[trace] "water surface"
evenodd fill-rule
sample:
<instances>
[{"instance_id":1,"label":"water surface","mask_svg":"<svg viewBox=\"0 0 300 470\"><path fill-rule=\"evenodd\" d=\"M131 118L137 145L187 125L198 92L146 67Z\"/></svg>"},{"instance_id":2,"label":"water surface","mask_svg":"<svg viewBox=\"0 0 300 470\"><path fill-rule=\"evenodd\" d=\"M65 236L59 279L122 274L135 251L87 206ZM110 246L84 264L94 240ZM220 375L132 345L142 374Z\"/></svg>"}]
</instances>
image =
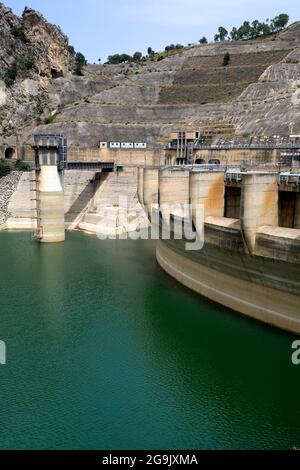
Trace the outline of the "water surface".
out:
<instances>
[{"instance_id":1,"label":"water surface","mask_svg":"<svg viewBox=\"0 0 300 470\"><path fill-rule=\"evenodd\" d=\"M155 260L155 247L152 241L100 241L93 237L78 233L69 234L65 243L56 245L41 245L31 241L30 233L1 233L0 238L0 305L1 309L0 338L7 343L7 365L0 368L0 449L229 449L248 448L269 449L300 447L300 368L291 364L291 343L295 337L237 314L204 299L177 283L160 269Z\"/></svg>"}]
</instances>

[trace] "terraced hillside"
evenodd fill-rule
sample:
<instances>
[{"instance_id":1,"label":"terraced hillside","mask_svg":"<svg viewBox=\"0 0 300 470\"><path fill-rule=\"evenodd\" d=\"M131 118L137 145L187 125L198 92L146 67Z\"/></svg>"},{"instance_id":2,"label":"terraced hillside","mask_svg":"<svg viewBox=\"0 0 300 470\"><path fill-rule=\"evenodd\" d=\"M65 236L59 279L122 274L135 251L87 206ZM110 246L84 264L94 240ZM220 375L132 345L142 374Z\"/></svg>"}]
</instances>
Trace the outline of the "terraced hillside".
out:
<instances>
[{"instance_id":1,"label":"terraced hillside","mask_svg":"<svg viewBox=\"0 0 300 470\"><path fill-rule=\"evenodd\" d=\"M219 122L226 122L234 125L238 133L273 134L295 132L300 133L300 23L296 23L268 40L238 41L195 46L159 61L117 65L90 65L86 68L84 77L78 77L71 74L51 80L43 87L47 97L47 102L37 120L18 128L18 143L30 143L33 132L62 132L67 135L71 146L96 147L100 140L134 140L147 141L151 146L167 141L170 131L185 128L195 128L200 125ZM2 137L2 143L16 145L16 136L12 134ZM223 66L223 58L227 51L231 59L228 66Z\"/></svg>"},{"instance_id":2,"label":"terraced hillside","mask_svg":"<svg viewBox=\"0 0 300 470\"><path fill-rule=\"evenodd\" d=\"M288 51L284 50L267 51L231 54L230 63L226 66L223 65L224 55L206 56L196 56L186 59L182 69L175 74L174 83L170 86L166 86L161 88L159 103L196 103L203 104L229 101L239 96L245 89L249 85L256 82L267 67L282 60L286 56Z\"/></svg>"}]
</instances>

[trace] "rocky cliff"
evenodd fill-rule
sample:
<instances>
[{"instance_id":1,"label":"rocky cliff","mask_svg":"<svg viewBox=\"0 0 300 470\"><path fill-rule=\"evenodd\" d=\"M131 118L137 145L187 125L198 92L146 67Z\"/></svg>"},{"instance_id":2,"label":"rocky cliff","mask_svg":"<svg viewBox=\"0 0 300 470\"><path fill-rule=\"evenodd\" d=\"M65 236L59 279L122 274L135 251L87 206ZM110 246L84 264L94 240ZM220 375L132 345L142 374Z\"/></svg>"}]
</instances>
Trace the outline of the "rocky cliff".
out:
<instances>
[{"instance_id":1,"label":"rocky cliff","mask_svg":"<svg viewBox=\"0 0 300 470\"><path fill-rule=\"evenodd\" d=\"M71 145L95 148L100 140L140 140L154 144L166 140L172 129L195 128L200 125L225 121L234 125L238 133L277 134L300 133L300 109L299 105L300 87L300 23L295 23L282 32L272 36L249 41L237 41L195 46L183 50L177 54L158 61L118 65L88 65L82 78L68 73L71 59L67 41L58 28L50 25L36 12L26 9L22 19L18 19L29 41L37 47L45 47L46 53L38 53L42 58L38 73L40 80L28 78L19 85L27 90L25 103L15 105L11 117L14 127L3 126L6 135L4 139L14 138L14 132L19 131L19 142L29 142L33 131L66 133ZM23 115L27 112L27 125L17 128L15 116ZM4 85L0 86L0 99L12 92L16 103L17 87L8 92ZM223 58L227 51L231 58L229 65L223 66ZM22 55L25 46L15 39ZM6 17L10 17L11 12L2 7L6 12ZM32 104L32 95L34 99L36 109Z\"/></svg>"},{"instance_id":2,"label":"rocky cliff","mask_svg":"<svg viewBox=\"0 0 300 470\"><path fill-rule=\"evenodd\" d=\"M58 27L47 22L41 14L26 7L21 18L13 14L11 9L0 3L0 75L1 79L0 84L0 130L2 134L12 134L26 123L36 123L47 107L48 98L47 93L47 86L50 79L60 76L64 76L73 68L74 52L70 46L67 38Z\"/></svg>"}]
</instances>

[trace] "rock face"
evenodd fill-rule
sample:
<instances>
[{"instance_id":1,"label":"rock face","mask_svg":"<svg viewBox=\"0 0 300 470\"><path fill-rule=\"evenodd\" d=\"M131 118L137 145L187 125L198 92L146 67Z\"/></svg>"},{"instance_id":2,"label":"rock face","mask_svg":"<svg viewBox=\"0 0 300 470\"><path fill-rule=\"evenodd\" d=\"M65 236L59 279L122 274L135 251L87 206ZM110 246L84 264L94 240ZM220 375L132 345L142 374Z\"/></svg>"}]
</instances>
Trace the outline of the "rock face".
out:
<instances>
[{"instance_id":1,"label":"rock face","mask_svg":"<svg viewBox=\"0 0 300 470\"><path fill-rule=\"evenodd\" d=\"M72 68L73 62L73 55L70 53L68 37L64 35L58 26L48 23L41 14L31 9L25 8L22 18L22 27L24 32L30 41L34 58L35 66L39 75L49 78L55 78L66 75Z\"/></svg>"},{"instance_id":2,"label":"rock face","mask_svg":"<svg viewBox=\"0 0 300 470\"><path fill-rule=\"evenodd\" d=\"M61 31L58 26L48 23L40 13L26 7L21 18L14 15L11 9L0 3L0 73L4 72L14 63L25 59L30 56L33 60L31 75L35 73L42 77L48 78L65 75L72 67L73 61L73 56L69 49L69 45L68 38Z\"/></svg>"},{"instance_id":3,"label":"rock face","mask_svg":"<svg viewBox=\"0 0 300 470\"><path fill-rule=\"evenodd\" d=\"M69 46L68 39L58 27L47 22L41 14L26 7L21 18L14 15L11 9L0 3L0 134L8 135L13 134L25 125L35 123L47 110L48 97L47 92L47 86L50 79L65 75L72 69L74 58L73 51ZM9 78L13 75L12 83L9 83Z\"/></svg>"},{"instance_id":4,"label":"rock face","mask_svg":"<svg viewBox=\"0 0 300 470\"><path fill-rule=\"evenodd\" d=\"M20 179L23 173L15 171L8 175L0 179L0 226L5 223L9 216L10 215L8 209L9 202L17 187Z\"/></svg>"}]
</instances>

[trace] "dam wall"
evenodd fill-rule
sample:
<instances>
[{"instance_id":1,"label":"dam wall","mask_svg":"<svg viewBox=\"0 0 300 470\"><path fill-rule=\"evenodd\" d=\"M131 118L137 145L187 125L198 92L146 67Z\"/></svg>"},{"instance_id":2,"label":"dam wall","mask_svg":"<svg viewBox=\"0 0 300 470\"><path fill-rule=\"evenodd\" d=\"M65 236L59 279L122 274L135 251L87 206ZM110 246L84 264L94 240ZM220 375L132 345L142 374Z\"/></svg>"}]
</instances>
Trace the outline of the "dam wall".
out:
<instances>
[{"instance_id":1,"label":"dam wall","mask_svg":"<svg viewBox=\"0 0 300 470\"><path fill-rule=\"evenodd\" d=\"M35 230L37 226L37 193L38 185L36 179L36 174L33 170L32 172L23 172L21 176L18 184L10 199L8 206L9 216L5 224L5 228L11 230ZM65 170L63 179L64 189L63 201L65 218L65 227L67 228L74 223L94 195L98 185L95 171L83 170Z\"/></svg>"},{"instance_id":2,"label":"dam wall","mask_svg":"<svg viewBox=\"0 0 300 470\"><path fill-rule=\"evenodd\" d=\"M159 200L160 204L186 204L191 201L193 214L195 205L202 204L204 208L204 247L200 250L188 251L185 246L186 240L179 240L172 237L168 240L160 240L157 244L157 259L162 268L177 280L200 294L239 312L259 320L296 333L300 333L300 238L298 206L300 187L287 179L283 189L281 174L261 171L243 172L231 172L215 170L167 169L159 169L158 190L154 193L155 185L151 185L151 200ZM281 192L293 194L293 220L289 216L290 209L285 194L284 203L280 203ZM144 183L143 190L144 203L147 190ZM165 217L164 210L160 209L162 221ZM281 221L285 221L285 226L280 225Z\"/></svg>"},{"instance_id":3,"label":"dam wall","mask_svg":"<svg viewBox=\"0 0 300 470\"><path fill-rule=\"evenodd\" d=\"M118 149L90 147L74 147L70 146L68 149L68 161L73 162L94 162L98 161L109 162L114 162L118 165L149 166L157 166L164 163L164 151L159 148L137 149ZM29 163L33 163L35 155L34 151L30 145L17 147L17 146L11 147L13 154L13 160L18 158L24 160Z\"/></svg>"},{"instance_id":4,"label":"dam wall","mask_svg":"<svg viewBox=\"0 0 300 470\"><path fill-rule=\"evenodd\" d=\"M99 186L89 204L88 209L83 215L78 224L77 228L88 233L96 234L101 237L115 237L139 230L148 229L149 223L147 216L142 205L140 204L138 196L138 176L143 173L136 168L130 167L125 167L122 172L107 173L101 181Z\"/></svg>"},{"instance_id":5,"label":"dam wall","mask_svg":"<svg viewBox=\"0 0 300 470\"><path fill-rule=\"evenodd\" d=\"M265 149L245 148L233 148L229 149L215 148L211 148L207 149L203 148L204 149L194 149L193 156L193 164L208 164L213 160L219 160L221 165L239 165L244 164L253 166L256 165L261 167L264 166L273 166L280 160L281 156L285 151L281 149L263 148ZM177 165L177 150L167 150L165 151L166 164L171 165Z\"/></svg>"}]
</instances>

